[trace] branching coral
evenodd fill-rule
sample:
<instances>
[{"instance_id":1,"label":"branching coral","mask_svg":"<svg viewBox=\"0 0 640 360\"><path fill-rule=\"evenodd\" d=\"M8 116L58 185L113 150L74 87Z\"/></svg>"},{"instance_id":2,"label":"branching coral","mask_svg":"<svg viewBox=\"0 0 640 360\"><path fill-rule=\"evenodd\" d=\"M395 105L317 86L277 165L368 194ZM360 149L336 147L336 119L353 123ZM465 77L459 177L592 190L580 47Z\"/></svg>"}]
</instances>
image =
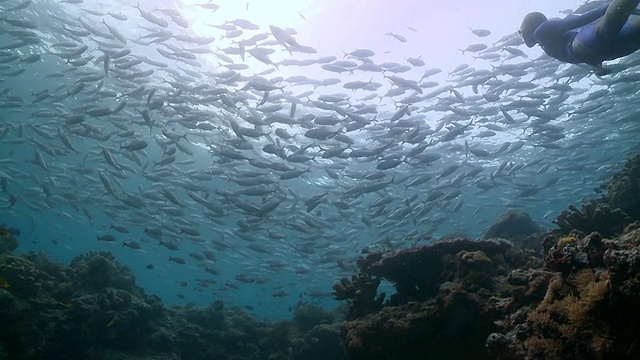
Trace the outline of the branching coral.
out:
<instances>
[{"instance_id":1,"label":"branching coral","mask_svg":"<svg viewBox=\"0 0 640 360\"><path fill-rule=\"evenodd\" d=\"M386 294L382 293L376 298L377 289L380 283L380 278L375 278L369 275L361 273L357 276L353 275L351 280L346 278L342 278L339 283L333 285L333 294L336 300L350 300L348 304L350 312L348 317L353 319L367 314L380 309L385 298Z\"/></svg>"},{"instance_id":2,"label":"branching coral","mask_svg":"<svg viewBox=\"0 0 640 360\"><path fill-rule=\"evenodd\" d=\"M615 208L608 205L600 200L590 200L582 203L582 210L577 209L574 205L569 205L569 210L563 210L557 218L553 222L560 227L554 232L562 234L568 234L573 230L577 230L585 234L593 232L598 232L605 237L609 237L620 234L624 229L632 220L624 211L619 208Z\"/></svg>"}]
</instances>

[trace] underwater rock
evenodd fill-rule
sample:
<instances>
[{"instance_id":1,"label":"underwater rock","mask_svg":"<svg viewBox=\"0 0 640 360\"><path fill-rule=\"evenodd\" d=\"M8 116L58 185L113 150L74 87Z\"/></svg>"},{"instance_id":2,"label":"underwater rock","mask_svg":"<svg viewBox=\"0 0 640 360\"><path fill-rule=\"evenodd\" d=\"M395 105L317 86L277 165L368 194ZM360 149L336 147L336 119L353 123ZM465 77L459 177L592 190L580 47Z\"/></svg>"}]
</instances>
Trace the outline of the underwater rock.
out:
<instances>
[{"instance_id":1,"label":"underwater rock","mask_svg":"<svg viewBox=\"0 0 640 360\"><path fill-rule=\"evenodd\" d=\"M582 202L582 211L578 209L573 205L569 205L569 211L563 210L553 222L560 227L552 232L558 234L567 234L574 230L578 230L584 234L588 234L592 232L597 232L605 237L609 237L619 235L628 224L632 222L632 218L620 208L613 208L605 203L601 200L591 200Z\"/></svg>"},{"instance_id":2,"label":"underwater rock","mask_svg":"<svg viewBox=\"0 0 640 360\"><path fill-rule=\"evenodd\" d=\"M513 209L504 213L488 228L483 236L484 239L495 238L502 238L510 240L515 244L519 243L521 239L524 239L531 235L537 234L545 231L533 221L528 213L522 210Z\"/></svg>"}]
</instances>

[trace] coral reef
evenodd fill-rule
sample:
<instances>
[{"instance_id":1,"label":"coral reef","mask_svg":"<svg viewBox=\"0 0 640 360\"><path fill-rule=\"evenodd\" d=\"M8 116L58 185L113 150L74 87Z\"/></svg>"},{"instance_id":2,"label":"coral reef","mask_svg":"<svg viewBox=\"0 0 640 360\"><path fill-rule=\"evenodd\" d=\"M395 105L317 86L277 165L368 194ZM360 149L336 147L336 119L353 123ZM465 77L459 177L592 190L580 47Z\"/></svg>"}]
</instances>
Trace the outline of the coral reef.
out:
<instances>
[{"instance_id":1,"label":"coral reef","mask_svg":"<svg viewBox=\"0 0 640 360\"><path fill-rule=\"evenodd\" d=\"M299 304L294 311L294 321L262 322L246 311L237 307L227 308L219 300L206 307L187 306L166 308L158 297L146 295L142 289L136 285L134 276L128 268L118 263L110 252L91 252L77 257L67 266L54 262L41 253L14 254L8 251L0 255L0 316L3 328L12 331L0 331L0 359L239 359L255 360L272 359L346 359L346 353L341 343L338 316L309 304Z\"/></svg>"}]
</instances>

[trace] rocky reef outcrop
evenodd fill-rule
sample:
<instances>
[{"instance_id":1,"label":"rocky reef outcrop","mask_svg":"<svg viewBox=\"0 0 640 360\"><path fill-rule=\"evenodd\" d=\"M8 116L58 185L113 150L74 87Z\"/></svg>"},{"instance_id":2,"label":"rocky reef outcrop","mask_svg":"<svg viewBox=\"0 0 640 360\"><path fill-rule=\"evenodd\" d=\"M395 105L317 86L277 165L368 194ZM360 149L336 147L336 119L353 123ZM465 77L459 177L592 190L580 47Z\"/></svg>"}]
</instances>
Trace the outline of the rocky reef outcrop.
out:
<instances>
[{"instance_id":1,"label":"rocky reef outcrop","mask_svg":"<svg viewBox=\"0 0 640 360\"><path fill-rule=\"evenodd\" d=\"M350 313L343 329L343 337L351 359L368 359L375 358L406 359L475 358L479 351L484 351L486 336L494 328L493 321L500 316L493 303L492 297L499 292L504 278L508 275L510 267L509 262L516 258L509 255L513 247L511 243L503 239L474 240L466 238L459 238L434 243L430 245L385 253L372 253L358 262L361 273L358 277L367 277L378 281L382 278L393 283L397 292L376 311L358 307L371 301L371 290L361 292L361 296L370 296L369 301L349 302ZM341 286L336 286L333 291L336 296L340 295Z\"/></svg>"},{"instance_id":2,"label":"rocky reef outcrop","mask_svg":"<svg viewBox=\"0 0 640 360\"><path fill-rule=\"evenodd\" d=\"M428 246L369 254L358 262L360 273L334 285L334 294L337 299L348 300L349 314L342 328L342 336L350 359L567 359L636 359L640 350L640 301L640 155L630 159L619 174L614 176L609 184L602 187L608 193L600 198L583 202L581 210L571 205L554 221L559 227L543 233L523 212L506 213L488 229L483 240L461 238L436 242ZM397 293L382 298L376 288L385 280L392 283Z\"/></svg>"}]
</instances>

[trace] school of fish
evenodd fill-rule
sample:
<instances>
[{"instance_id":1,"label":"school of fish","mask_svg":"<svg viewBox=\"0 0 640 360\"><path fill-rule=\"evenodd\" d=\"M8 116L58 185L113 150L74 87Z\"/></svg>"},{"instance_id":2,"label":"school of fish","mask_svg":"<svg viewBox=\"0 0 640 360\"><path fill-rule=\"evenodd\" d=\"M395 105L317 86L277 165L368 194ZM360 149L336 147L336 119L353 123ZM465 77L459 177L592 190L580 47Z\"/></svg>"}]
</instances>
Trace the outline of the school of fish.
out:
<instances>
[{"instance_id":1,"label":"school of fish","mask_svg":"<svg viewBox=\"0 0 640 360\"><path fill-rule=\"evenodd\" d=\"M531 55L515 32L493 42L485 41L491 30L469 29L479 41L461 50L461 59L474 59L448 69L430 68L427 56L397 54L398 62L378 62L379 49L352 48L341 54L321 54L296 36L295 30L272 25L266 30L245 19L217 19L214 14L223 5L203 0L193 7L211 14L212 36L196 35L179 10L141 3L108 9L91 6L87 0L1 1L0 16L0 222L16 219L31 227L36 249L48 240L77 254L83 249L128 252L127 264L148 271L162 271L162 287L178 294L188 284L198 290L179 298L234 299L233 291L253 294L263 302L327 297L334 279L354 273L354 260L365 251L404 247L458 231L478 237L504 210L522 208L547 225L566 205L591 196L637 145L638 120L633 105L638 95L640 57L632 55L612 65L616 74L599 78L587 67L563 64L546 56ZM418 29L407 26L405 34L388 32L377 36L410 46ZM597 1L575 11L587 11ZM243 298L236 303L255 303Z\"/></svg>"}]
</instances>

